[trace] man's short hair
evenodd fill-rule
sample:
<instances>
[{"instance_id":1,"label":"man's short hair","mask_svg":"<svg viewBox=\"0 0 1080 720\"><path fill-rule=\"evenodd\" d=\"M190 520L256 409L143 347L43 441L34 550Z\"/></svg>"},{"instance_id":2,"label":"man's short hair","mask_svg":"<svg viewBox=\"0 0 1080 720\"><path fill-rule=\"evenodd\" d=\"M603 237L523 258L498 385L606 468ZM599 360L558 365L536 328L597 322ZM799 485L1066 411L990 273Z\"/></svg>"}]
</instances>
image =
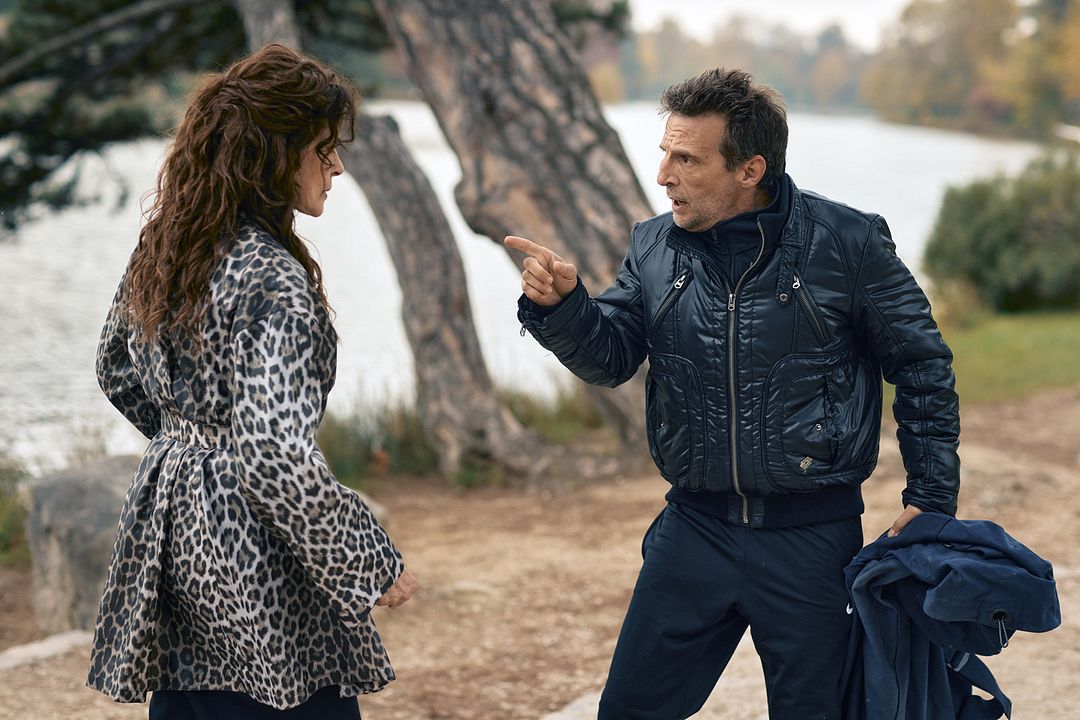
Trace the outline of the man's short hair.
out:
<instances>
[{"instance_id":1,"label":"man's short hair","mask_svg":"<svg viewBox=\"0 0 1080 720\"><path fill-rule=\"evenodd\" d=\"M738 164L756 155L760 155L766 160L766 172L759 184L765 187L773 187L785 172L788 129L782 97L771 87L755 84L751 75L741 70L717 68L669 87L661 96L661 112L693 117L711 113L726 118L726 127L719 150L725 159L728 170L733 170Z\"/></svg>"}]
</instances>

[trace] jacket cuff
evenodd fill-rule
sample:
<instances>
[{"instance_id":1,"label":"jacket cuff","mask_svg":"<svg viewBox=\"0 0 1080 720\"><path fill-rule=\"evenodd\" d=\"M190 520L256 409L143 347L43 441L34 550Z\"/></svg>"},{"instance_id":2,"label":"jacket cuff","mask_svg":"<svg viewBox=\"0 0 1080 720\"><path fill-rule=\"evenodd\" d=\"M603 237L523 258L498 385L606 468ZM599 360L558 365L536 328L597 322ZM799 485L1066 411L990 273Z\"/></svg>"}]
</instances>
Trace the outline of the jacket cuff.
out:
<instances>
[{"instance_id":1,"label":"jacket cuff","mask_svg":"<svg viewBox=\"0 0 1080 720\"><path fill-rule=\"evenodd\" d=\"M929 492L929 488L909 485L902 493L902 500L905 507L910 505L924 511L938 512L952 517L956 516L958 502L956 494L940 491L935 493Z\"/></svg>"},{"instance_id":2,"label":"jacket cuff","mask_svg":"<svg viewBox=\"0 0 1080 720\"><path fill-rule=\"evenodd\" d=\"M566 324L568 318L572 318L574 314L573 308L581 305L588 296L580 276L575 287L560 303L553 306L542 306L535 303L522 293L518 300L518 319L529 332L556 327Z\"/></svg>"}]
</instances>

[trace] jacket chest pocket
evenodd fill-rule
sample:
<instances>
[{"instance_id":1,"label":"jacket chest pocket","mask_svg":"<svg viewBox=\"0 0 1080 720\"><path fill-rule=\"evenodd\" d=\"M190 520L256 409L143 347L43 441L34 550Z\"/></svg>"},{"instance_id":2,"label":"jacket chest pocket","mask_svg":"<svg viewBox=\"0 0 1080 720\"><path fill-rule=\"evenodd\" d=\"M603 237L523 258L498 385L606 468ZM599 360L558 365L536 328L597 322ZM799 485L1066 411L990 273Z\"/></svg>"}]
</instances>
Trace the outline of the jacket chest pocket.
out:
<instances>
[{"instance_id":1,"label":"jacket chest pocket","mask_svg":"<svg viewBox=\"0 0 1080 720\"><path fill-rule=\"evenodd\" d=\"M650 347L657 346L666 350L674 350L678 331L677 324L673 323L668 328L668 335L664 335L664 321L671 313L682 295L694 280L693 272L688 268L679 271L658 302L654 313L649 322L647 329L647 341Z\"/></svg>"},{"instance_id":2,"label":"jacket chest pocket","mask_svg":"<svg viewBox=\"0 0 1080 720\"><path fill-rule=\"evenodd\" d=\"M799 306L819 345L823 348L832 340L832 335L820 309L804 282L796 275L793 282L792 289Z\"/></svg>"},{"instance_id":3,"label":"jacket chest pocket","mask_svg":"<svg viewBox=\"0 0 1080 720\"><path fill-rule=\"evenodd\" d=\"M700 488L704 480L705 459L703 405L701 382L696 368L688 360L672 355L652 355L650 359L650 367L646 380L646 414L649 449L655 463L666 479L691 489Z\"/></svg>"},{"instance_id":4,"label":"jacket chest pocket","mask_svg":"<svg viewBox=\"0 0 1080 720\"><path fill-rule=\"evenodd\" d=\"M819 482L817 478L836 472L841 428L838 419L844 392L837 380L843 358L836 356L815 356L797 355L784 358L773 368L764 391L762 421L764 464L770 482L775 488L786 491L812 491L830 483L826 481Z\"/></svg>"}]
</instances>

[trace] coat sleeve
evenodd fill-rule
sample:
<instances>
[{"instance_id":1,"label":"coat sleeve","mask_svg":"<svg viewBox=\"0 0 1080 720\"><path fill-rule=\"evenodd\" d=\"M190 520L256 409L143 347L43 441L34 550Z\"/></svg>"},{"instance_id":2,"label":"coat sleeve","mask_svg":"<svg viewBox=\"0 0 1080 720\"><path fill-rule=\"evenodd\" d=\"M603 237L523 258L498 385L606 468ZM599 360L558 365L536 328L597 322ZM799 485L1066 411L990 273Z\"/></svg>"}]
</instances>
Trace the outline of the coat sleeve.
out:
<instances>
[{"instance_id":1,"label":"coat sleeve","mask_svg":"<svg viewBox=\"0 0 1080 720\"><path fill-rule=\"evenodd\" d=\"M160 410L149 398L144 390L131 360L128 345L130 335L123 298L123 279L115 295L99 340L96 357L96 372L99 385L110 402L147 438L153 438L160 430Z\"/></svg>"},{"instance_id":2,"label":"coat sleeve","mask_svg":"<svg viewBox=\"0 0 1080 720\"><path fill-rule=\"evenodd\" d=\"M646 332L637 263L632 244L613 285L596 298L591 298L580 279L576 288L553 309L536 306L524 295L520 296L518 317L522 324L544 348L550 351L573 373L588 383L614 387L630 379L644 360L646 352Z\"/></svg>"},{"instance_id":3,"label":"coat sleeve","mask_svg":"<svg viewBox=\"0 0 1080 720\"><path fill-rule=\"evenodd\" d=\"M959 407L952 367L952 353L943 340L932 316L929 302L908 269L897 256L888 226L879 216L871 225L857 275L854 297L855 318L861 334L882 369L884 379L895 386L894 416L898 425L897 436L907 476L907 486L903 493L904 504L955 516L959 486Z\"/></svg>"},{"instance_id":4,"label":"coat sleeve","mask_svg":"<svg viewBox=\"0 0 1080 720\"><path fill-rule=\"evenodd\" d=\"M292 551L316 583L327 594L340 617L348 624L358 624L401 574L405 565L398 550L359 495L337 482L315 440L316 432L326 401L315 355L315 319L302 311L274 310L266 317L245 327L235 335L232 428L238 451L237 469L242 491L254 516Z\"/></svg>"}]
</instances>

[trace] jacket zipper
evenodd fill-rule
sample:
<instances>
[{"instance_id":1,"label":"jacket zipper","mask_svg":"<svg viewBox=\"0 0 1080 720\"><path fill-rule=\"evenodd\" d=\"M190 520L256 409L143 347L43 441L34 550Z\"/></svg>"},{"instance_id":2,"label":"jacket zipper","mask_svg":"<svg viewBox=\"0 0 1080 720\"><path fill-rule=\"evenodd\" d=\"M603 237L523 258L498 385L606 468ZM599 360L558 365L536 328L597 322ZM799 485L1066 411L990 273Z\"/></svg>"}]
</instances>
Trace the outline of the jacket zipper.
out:
<instances>
[{"instance_id":1,"label":"jacket zipper","mask_svg":"<svg viewBox=\"0 0 1080 720\"><path fill-rule=\"evenodd\" d=\"M652 329L662 320L678 298L682 290L691 283L693 279L692 270L688 269L681 272L665 294L661 301L657 311L650 324L650 335Z\"/></svg>"},{"instance_id":2,"label":"jacket zipper","mask_svg":"<svg viewBox=\"0 0 1080 720\"><path fill-rule=\"evenodd\" d=\"M795 275L792 287L800 303L811 319L811 323L819 341L824 346L828 341L828 336L818 310L812 300L807 289L803 285L799 277Z\"/></svg>"},{"instance_id":3,"label":"jacket zipper","mask_svg":"<svg viewBox=\"0 0 1080 720\"><path fill-rule=\"evenodd\" d=\"M749 517L748 498L742 490L739 482L738 469L737 407L734 346L735 342L737 297L744 281L748 275L760 261L764 253L765 245L765 235L759 218L757 224L761 240L761 244L758 255L754 261L741 276L735 286L734 290L729 293L728 308L729 321L728 328L728 360L729 370L728 383L730 406L730 433L732 478L734 490L742 500L742 523L747 526L750 521Z\"/></svg>"}]
</instances>

